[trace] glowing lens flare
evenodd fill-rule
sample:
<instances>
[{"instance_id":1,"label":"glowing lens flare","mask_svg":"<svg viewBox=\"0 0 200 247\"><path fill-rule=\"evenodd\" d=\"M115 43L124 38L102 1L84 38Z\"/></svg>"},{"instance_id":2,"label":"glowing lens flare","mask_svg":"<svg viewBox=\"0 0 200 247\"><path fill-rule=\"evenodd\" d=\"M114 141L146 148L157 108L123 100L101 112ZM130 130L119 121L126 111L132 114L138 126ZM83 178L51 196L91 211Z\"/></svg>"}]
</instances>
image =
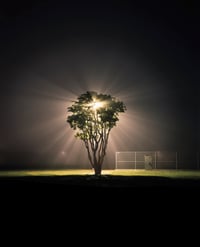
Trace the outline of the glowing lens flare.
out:
<instances>
[{"instance_id":1,"label":"glowing lens flare","mask_svg":"<svg viewBox=\"0 0 200 247\"><path fill-rule=\"evenodd\" d=\"M102 102L95 102L92 104L92 108L95 110L98 110L96 109L100 108L104 106L104 103Z\"/></svg>"}]
</instances>

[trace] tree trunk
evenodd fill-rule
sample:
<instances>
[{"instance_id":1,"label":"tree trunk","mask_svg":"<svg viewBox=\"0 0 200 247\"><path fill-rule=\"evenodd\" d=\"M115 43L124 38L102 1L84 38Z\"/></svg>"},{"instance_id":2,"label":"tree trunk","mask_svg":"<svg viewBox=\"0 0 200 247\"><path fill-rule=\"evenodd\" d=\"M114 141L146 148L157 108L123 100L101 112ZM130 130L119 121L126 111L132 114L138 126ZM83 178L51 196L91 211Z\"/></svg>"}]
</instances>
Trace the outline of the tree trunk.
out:
<instances>
[{"instance_id":1,"label":"tree trunk","mask_svg":"<svg viewBox=\"0 0 200 247\"><path fill-rule=\"evenodd\" d=\"M95 176L101 176L102 166L98 164L94 165Z\"/></svg>"}]
</instances>

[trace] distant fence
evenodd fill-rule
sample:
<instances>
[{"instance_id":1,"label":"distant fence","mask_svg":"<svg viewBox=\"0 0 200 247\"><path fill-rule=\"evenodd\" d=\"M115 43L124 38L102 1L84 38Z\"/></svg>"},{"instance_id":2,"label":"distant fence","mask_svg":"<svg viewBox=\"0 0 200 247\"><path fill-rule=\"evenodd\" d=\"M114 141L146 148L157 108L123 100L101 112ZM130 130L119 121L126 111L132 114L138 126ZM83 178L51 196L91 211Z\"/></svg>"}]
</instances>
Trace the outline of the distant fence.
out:
<instances>
[{"instance_id":1,"label":"distant fence","mask_svg":"<svg viewBox=\"0 0 200 247\"><path fill-rule=\"evenodd\" d=\"M185 152L165 151L123 151L119 152L116 152L115 161L115 169L198 169L200 168L199 163L199 152Z\"/></svg>"}]
</instances>

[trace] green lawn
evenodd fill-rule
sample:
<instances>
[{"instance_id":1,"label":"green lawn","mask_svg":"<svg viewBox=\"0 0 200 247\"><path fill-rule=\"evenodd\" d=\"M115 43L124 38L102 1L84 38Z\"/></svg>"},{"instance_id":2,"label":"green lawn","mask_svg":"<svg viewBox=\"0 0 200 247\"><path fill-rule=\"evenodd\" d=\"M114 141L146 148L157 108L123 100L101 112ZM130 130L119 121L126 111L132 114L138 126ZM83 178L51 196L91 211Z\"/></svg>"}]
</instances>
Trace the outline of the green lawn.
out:
<instances>
[{"instance_id":1,"label":"green lawn","mask_svg":"<svg viewBox=\"0 0 200 247\"><path fill-rule=\"evenodd\" d=\"M127 170L103 170L102 175L108 175L135 176L155 176L173 178L196 179L200 179L200 170L131 170L125 169ZM71 169L65 170L25 170L15 171L17 170L9 171L0 171L0 177L9 177L36 176L52 176L83 175L92 175L94 174L92 170Z\"/></svg>"}]
</instances>

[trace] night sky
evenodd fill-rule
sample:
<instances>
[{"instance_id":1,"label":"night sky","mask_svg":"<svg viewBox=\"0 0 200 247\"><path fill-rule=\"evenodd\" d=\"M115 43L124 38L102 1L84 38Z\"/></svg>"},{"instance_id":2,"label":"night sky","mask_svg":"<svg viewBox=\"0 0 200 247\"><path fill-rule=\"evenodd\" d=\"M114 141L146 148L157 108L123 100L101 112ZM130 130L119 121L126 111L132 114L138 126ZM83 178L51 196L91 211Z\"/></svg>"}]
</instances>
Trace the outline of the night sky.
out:
<instances>
[{"instance_id":1,"label":"night sky","mask_svg":"<svg viewBox=\"0 0 200 247\"><path fill-rule=\"evenodd\" d=\"M199 149L199 74L197 73L199 56L199 16L198 9L195 5L177 4L166 6L151 5L135 6L126 1L92 1L82 1L71 4L58 1L41 1L10 2L0 7L0 112L1 116L0 127L0 164L25 164L32 165L53 163L53 166L64 164L65 168L79 164L88 165L86 152L82 143L73 137L74 133L66 123L67 113L67 107L81 94L88 90L111 94L124 102L127 107L127 112L121 115L119 123L111 132L110 141L107 154L107 166L114 162L115 152L129 150L169 150L176 151L191 150L195 151Z\"/></svg>"}]
</instances>

